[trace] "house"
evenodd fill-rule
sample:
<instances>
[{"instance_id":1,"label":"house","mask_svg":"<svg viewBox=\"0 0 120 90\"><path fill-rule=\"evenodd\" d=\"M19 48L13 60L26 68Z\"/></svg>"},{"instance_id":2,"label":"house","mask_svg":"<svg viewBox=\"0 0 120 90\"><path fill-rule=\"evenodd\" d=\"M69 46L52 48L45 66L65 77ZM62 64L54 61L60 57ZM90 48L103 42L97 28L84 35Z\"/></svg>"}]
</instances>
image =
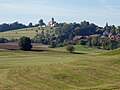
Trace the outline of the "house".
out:
<instances>
[{"instance_id":1,"label":"house","mask_svg":"<svg viewBox=\"0 0 120 90\"><path fill-rule=\"evenodd\" d=\"M95 34L93 35L88 36L90 37L96 37L101 35L99 34Z\"/></svg>"},{"instance_id":2,"label":"house","mask_svg":"<svg viewBox=\"0 0 120 90\"><path fill-rule=\"evenodd\" d=\"M116 41L120 42L120 34L118 34L115 36L116 40Z\"/></svg>"},{"instance_id":3,"label":"house","mask_svg":"<svg viewBox=\"0 0 120 90\"><path fill-rule=\"evenodd\" d=\"M87 41L88 36L75 36L73 39L73 40L78 41L80 40Z\"/></svg>"},{"instance_id":4,"label":"house","mask_svg":"<svg viewBox=\"0 0 120 90\"><path fill-rule=\"evenodd\" d=\"M107 41L108 39L112 40L116 40L116 41L120 42L120 34L114 35L112 33L108 33L106 30L101 37L101 42Z\"/></svg>"}]
</instances>

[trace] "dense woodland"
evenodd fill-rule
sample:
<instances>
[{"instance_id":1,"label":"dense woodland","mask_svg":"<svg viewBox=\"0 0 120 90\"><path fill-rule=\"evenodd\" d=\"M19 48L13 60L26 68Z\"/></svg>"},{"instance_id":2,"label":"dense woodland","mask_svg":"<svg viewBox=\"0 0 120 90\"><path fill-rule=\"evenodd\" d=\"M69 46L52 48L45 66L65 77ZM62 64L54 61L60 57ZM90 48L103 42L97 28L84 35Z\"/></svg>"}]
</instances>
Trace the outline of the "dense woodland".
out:
<instances>
[{"instance_id":1,"label":"dense woodland","mask_svg":"<svg viewBox=\"0 0 120 90\"><path fill-rule=\"evenodd\" d=\"M33 38L33 42L37 43L41 43L45 44L50 45L50 47L54 48L55 47L60 47L65 46L70 44L75 45L79 45L77 44L84 45L91 47L95 47L104 49L109 50L118 48L120 44L120 26L117 27L113 25L111 26L108 25L108 23L106 23L105 27L100 27L92 23L86 22L88 21L84 21L80 23L69 23L71 24L63 23L59 23L55 28L54 33L51 34L50 30L46 31L42 30L42 32L36 35L34 39Z\"/></svg>"},{"instance_id":2,"label":"dense woodland","mask_svg":"<svg viewBox=\"0 0 120 90\"><path fill-rule=\"evenodd\" d=\"M17 22L12 23L10 24L4 23L0 25L0 32L4 32L7 31L20 29L25 28L36 27L41 26L46 24L43 22L43 19L40 19L38 23L34 25L30 22L28 25L25 25L21 23Z\"/></svg>"},{"instance_id":3,"label":"dense woodland","mask_svg":"<svg viewBox=\"0 0 120 90\"><path fill-rule=\"evenodd\" d=\"M8 24L4 23L0 25L0 32L5 32L6 31L13 30L17 29L26 28L27 26L21 23L15 22L14 23Z\"/></svg>"}]
</instances>

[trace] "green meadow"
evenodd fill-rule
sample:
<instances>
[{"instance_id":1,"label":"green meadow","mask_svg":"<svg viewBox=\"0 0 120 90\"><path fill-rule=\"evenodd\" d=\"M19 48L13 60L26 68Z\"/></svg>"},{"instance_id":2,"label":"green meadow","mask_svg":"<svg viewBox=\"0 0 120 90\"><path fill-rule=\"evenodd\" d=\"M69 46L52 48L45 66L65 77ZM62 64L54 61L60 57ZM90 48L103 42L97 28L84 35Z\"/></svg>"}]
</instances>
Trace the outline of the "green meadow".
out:
<instances>
[{"instance_id":1,"label":"green meadow","mask_svg":"<svg viewBox=\"0 0 120 90\"><path fill-rule=\"evenodd\" d=\"M16 50L14 51L1 49L0 52L0 90L120 90L120 49L112 51L107 51L90 48L85 47L81 46L75 46L77 54L71 54L67 52L66 52L65 48L60 48L50 49L45 46L43 47L41 46L36 48L39 50L43 49L44 50L40 52L34 51L27 51L29 52Z\"/></svg>"},{"instance_id":2,"label":"green meadow","mask_svg":"<svg viewBox=\"0 0 120 90\"><path fill-rule=\"evenodd\" d=\"M0 37L6 38L9 39L15 38L13 39L18 39L23 36L28 36L26 37L34 38L36 34L37 34L41 33L42 29L43 28L39 27L41 28L35 27L31 28L27 28L15 30L8 31L4 32L0 32ZM51 29L50 26L43 27L44 30L46 31L47 30L52 31L56 28ZM35 31L38 30L38 32Z\"/></svg>"}]
</instances>

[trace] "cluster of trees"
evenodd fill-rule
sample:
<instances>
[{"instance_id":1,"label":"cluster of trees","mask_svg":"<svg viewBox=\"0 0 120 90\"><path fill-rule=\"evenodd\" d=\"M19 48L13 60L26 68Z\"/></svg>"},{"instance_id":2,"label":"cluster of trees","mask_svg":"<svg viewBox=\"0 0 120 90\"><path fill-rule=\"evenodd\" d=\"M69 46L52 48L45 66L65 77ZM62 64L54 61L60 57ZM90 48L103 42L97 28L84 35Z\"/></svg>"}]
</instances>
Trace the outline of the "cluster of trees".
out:
<instances>
[{"instance_id":1,"label":"cluster of trees","mask_svg":"<svg viewBox=\"0 0 120 90\"><path fill-rule=\"evenodd\" d=\"M116 40L108 38L107 38L103 40L100 39L100 36L96 36L92 37L89 37L87 41L85 41L87 42L83 44L86 45L90 47L95 47L100 48L106 50L112 50L117 48L120 47L120 42Z\"/></svg>"},{"instance_id":2,"label":"cluster of trees","mask_svg":"<svg viewBox=\"0 0 120 90\"><path fill-rule=\"evenodd\" d=\"M68 24L66 23L62 23L58 24L58 26L55 31L56 40L55 38L54 43L55 41L57 45L55 46L64 46L70 44L74 45L78 43L76 42L72 39L76 36L87 36L92 35L98 33L97 30L98 26L92 23L86 22L88 21L84 21L80 23L72 23Z\"/></svg>"},{"instance_id":3,"label":"cluster of trees","mask_svg":"<svg viewBox=\"0 0 120 90\"><path fill-rule=\"evenodd\" d=\"M8 24L4 23L0 25L0 32L2 32L12 30L24 28L28 27L27 26L21 23L15 22L14 23Z\"/></svg>"},{"instance_id":4,"label":"cluster of trees","mask_svg":"<svg viewBox=\"0 0 120 90\"><path fill-rule=\"evenodd\" d=\"M64 23L60 23L54 28L56 29L52 31L52 32L51 34L51 30L47 30L47 31L42 30L42 32L36 35L34 39L32 41L36 43L42 43L48 45L52 48L66 46L70 44L71 45L81 44L82 45L86 45L90 47L96 47L100 48L103 47L103 49L109 49L113 49L118 47L119 41L109 39L102 41L101 40L101 36L109 37L109 33L112 33L112 35L116 35L120 33L120 27L115 27L114 25L110 26L109 27L107 23L105 27L100 27L92 23L86 22L88 21L84 21L80 23L69 23L71 24ZM76 36L80 36L87 37L86 40L81 40L77 41L73 39ZM96 35L98 36L95 36ZM108 43L109 41L109 44ZM109 48L108 47L109 45Z\"/></svg>"},{"instance_id":5,"label":"cluster of trees","mask_svg":"<svg viewBox=\"0 0 120 90\"><path fill-rule=\"evenodd\" d=\"M21 23L17 22L12 23L10 24L4 23L0 25L0 32L8 31L13 30L25 28L36 27L46 25L43 20L44 19L40 19L38 23L34 25L31 23L28 24L30 25L25 25Z\"/></svg>"},{"instance_id":6,"label":"cluster of trees","mask_svg":"<svg viewBox=\"0 0 120 90\"><path fill-rule=\"evenodd\" d=\"M109 39L107 41L103 42L102 43L102 48L106 50L111 50L115 49L119 47L119 45L118 41Z\"/></svg>"},{"instance_id":7,"label":"cluster of trees","mask_svg":"<svg viewBox=\"0 0 120 90\"><path fill-rule=\"evenodd\" d=\"M18 40L13 38L9 39L5 38L0 38L0 43L4 43L13 42L17 42Z\"/></svg>"},{"instance_id":8,"label":"cluster of trees","mask_svg":"<svg viewBox=\"0 0 120 90\"><path fill-rule=\"evenodd\" d=\"M20 38L19 41L18 46L19 44L20 49L26 51L30 51L32 48L31 41L29 37L26 37L24 36ZM66 50L70 53L72 53L75 49L73 45L68 45L66 48Z\"/></svg>"},{"instance_id":9,"label":"cluster of trees","mask_svg":"<svg viewBox=\"0 0 120 90\"><path fill-rule=\"evenodd\" d=\"M36 43L40 43L48 45L52 48L65 46L70 45L75 45L77 44L86 45L90 47L95 47L102 48L107 50L114 49L118 47L119 47L120 41L120 39L112 39L109 37L111 33L111 35L115 36L119 34L120 36L120 26L116 27L114 25L110 26L109 26L107 22L105 27L100 27L92 23L86 22L88 21L84 21L80 23L59 23L53 30L53 27L51 27L51 30L46 30L42 29L41 33L37 33L37 34L31 41L31 42ZM34 25L31 23L30 22L28 26L26 26L24 25L17 22L16 22L12 24L6 24L0 25L0 31L3 31L21 28L30 27L46 26L46 25L43 20L44 19L40 19L39 23ZM86 39L82 39L77 41L73 39L76 36L88 37ZM1 42L6 42L7 40L6 41L3 37L1 40ZM104 37L104 40L101 39L101 37Z\"/></svg>"},{"instance_id":10,"label":"cluster of trees","mask_svg":"<svg viewBox=\"0 0 120 90\"><path fill-rule=\"evenodd\" d=\"M0 43L7 43L8 41L8 39L4 38L0 38Z\"/></svg>"},{"instance_id":11,"label":"cluster of trees","mask_svg":"<svg viewBox=\"0 0 120 90\"><path fill-rule=\"evenodd\" d=\"M71 23L69 24L65 23L61 23L59 24L57 30L56 28L55 34L56 34L60 37L62 37L66 39L72 40L74 36L86 36L94 34L98 33L97 32L97 30L98 26L92 23L90 24L89 22L85 21L84 21L80 23Z\"/></svg>"},{"instance_id":12,"label":"cluster of trees","mask_svg":"<svg viewBox=\"0 0 120 90\"><path fill-rule=\"evenodd\" d=\"M85 21L84 21L80 23L69 23L71 24L63 23L59 23L56 28L52 33L52 35L49 29L48 31L47 29L46 33L44 30L40 33L36 35L34 39L32 41L36 43L41 43L46 44L51 46L49 47L55 48L53 47L58 47L65 46L69 44L76 45L74 44L78 44L73 40L74 37L78 35L79 37L79 35L82 36L90 35L98 33L97 30L98 26L92 23L90 24L89 22Z\"/></svg>"}]
</instances>

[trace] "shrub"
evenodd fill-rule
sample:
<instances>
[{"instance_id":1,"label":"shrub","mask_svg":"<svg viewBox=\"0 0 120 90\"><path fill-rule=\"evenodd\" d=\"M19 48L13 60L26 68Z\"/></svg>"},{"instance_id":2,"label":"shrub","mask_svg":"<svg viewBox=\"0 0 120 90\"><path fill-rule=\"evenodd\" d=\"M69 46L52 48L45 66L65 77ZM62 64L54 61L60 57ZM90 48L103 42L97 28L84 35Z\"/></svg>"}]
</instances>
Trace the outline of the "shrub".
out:
<instances>
[{"instance_id":1,"label":"shrub","mask_svg":"<svg viewBox=\"0 0 120 90\"><path fill-rule=\"evenodd\" d=\"M63 43L59 43L58 45L57 43L57 47L63 47L64 46Z\"/></svg>"},{"instance_id":2,"label":"shrub","mask_svg":"<svg viewBox=\"0 0 120 90\"><path fill-rule=\"evenodd\" d=\"M26 37L25 38L24 36L20 38L19 41L19 46L21 50L30 51L32 47L30 38Z\"/></svg>"},{"instance_id":3,"label":"shrub","mask_svg":"<svg viewBox=\"0 0 120 90\"><path fill-rule=\"evenodd\" d=\"M75 49L73 45L68 45L66 48L66 50L70 53L72 53Z\"/></svg>"},{"instance_id":4,"label":"shrub","mask_svg":"<svg viewBox=\"0 0 120 90\"><path fill-rule=\"evenodd\" d=\"M17 42L19 40L12 38L8 40L10 41L8 42Z\"/></svg>"},{"instance_id":5,"label":"shrub","mask_svg":"<svg viewBox=\"0 0 120 90\"><path fill-rule=\"evenodd\" d=\"M84 40L80 40L79 44L82 45L86 45L87 42Z\"/></svg>"},{"instance_id":6,"label":"shrub","mask_svg":"<svg viewBox=\"0 0 120 90\"><path fill-rule=\"evenodd\" d=\"M115 49L119 47L118 44L118 42L114 40L110 40L110 39L102 43L102 46L104 50L111 50Z\"/></svg>"},{"instance_id":7,"label":"shrub","mask_svg":"<svg viewBox=\"0 0 120 90\"><path fill-rule=\"evenodd\" d=\"M7 43L8 41L8 39L4 38L0 38L0 43Z\"/></svg>"},{"instance_id":8,"label":"shrub","mask_svg":"<svg viewBox=\"0 0 120 90\"><path fill-rule=\"evenodd\" d=\"M55 48L56 46L56 42L54 41L53 40L50 44L49 48Z\"/></svg>"}]
</instances>

